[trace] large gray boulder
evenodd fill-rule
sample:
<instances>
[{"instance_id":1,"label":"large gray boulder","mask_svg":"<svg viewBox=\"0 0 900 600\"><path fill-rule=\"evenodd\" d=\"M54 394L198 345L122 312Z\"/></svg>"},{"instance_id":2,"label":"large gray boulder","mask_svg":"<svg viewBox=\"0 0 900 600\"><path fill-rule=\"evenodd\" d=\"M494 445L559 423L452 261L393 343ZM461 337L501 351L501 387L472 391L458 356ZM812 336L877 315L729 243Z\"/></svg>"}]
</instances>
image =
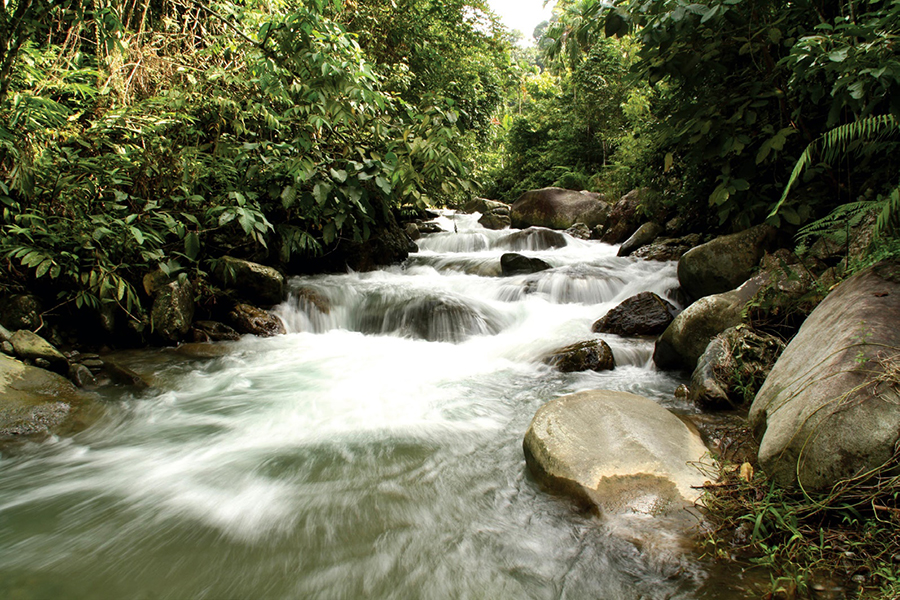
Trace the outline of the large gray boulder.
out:
<instances>
[{"instance_id":1,"label":"large gray boulder","mask_svg":"<svg viewBox=\"0 0 900 600\"><path fill-rule=\"evenodd\" d=\"M530 227L523 230L513 232L494 242L493 247L497 249L507 249L511 251L538 251L568 246L568 241L563 233L542 227Z\"/></svg>"},{"instance_id":2,"label":"large gray boulder","mask_svg":"<svg viewBox=\"0 0 900 600\"><path fill-rule=\"evenodd\" d=\"M690 305L675 318L656 342L653 359L657 366L664 369L679 369L693 371L697 365L697 361L706 349L711 339L728 328L738 326L742 321L742 313L745 306L762 285L762 277L758 276L747 281L739 288L726 293L705 296Z\"/></svg>"},{"instance_id":3,"label":"large gray boulder","mask_svg":"<svg viewBox=\"0 0 900 600\"><path fill-rule=\"evenodd\" d=\"M548 187L523 193L510 207L511 227L520 228L535 226L564 230L579 222L591 228L605 224L610 207L602 195L593 192L568 190L560 188Z\"/></svg>"},{"instance_id":4,"label":"large gray boulder","mask_svg":"<svg viewBox=\"0 0 900 600\"><path fill-rule=\"evenodd\" d=\"M663 333L678 313L677 309L670 303L652 292L642 292L625 300L593 324L592 332L609 333L625 337L649 335L658 335Z\"/></svg>"},{"instance_id":5,"label":"large gray boulder","mask_svg":"<svg viewBox=\"0 0 900 600\"><path fill-rule=\"evenodd\" d=\"M779 484L786 487L801 485L808 492L828 491L840 482L872 471L888 463L897 468L895 452L900 438L900 392L897 377L899 365L897 351L900 343L900 260L883 262L843 282L812 312L776 363L751 406L749 421L761 443L759 454L760 466Z\"/></svg>"},{"instance_id":6,"label":"large gray boulder","mask_svg":"<svg viewBox=\"0 0 900 600\"><path fill-rule=\"evenodd\" d=\"M227 256L220 259L214 272L217 278L226 288L233 289L248 301L265 305L271 305L279 303L284 299L284 278L280 272L271 267L249 261Z\"/></svg>"},{"instance_id":7,"label":"large gray boulder","mask_svg":"<svg viewBox=\"0 0 900 600\"><path fill-rule=\"evenodd\" d=\"M698 499L704 477L694 465L708 453L698 434L673 414L652 400L626 392L595 390L568 395L548 402L537 411L526 433L523 446L527 466L536 479L551 490L612 513L633 512L656 516L668 512L676 512Z\"/></svg>"},{"instance_id":8,"label":"large gray boulder","mask_svg":"<svg viewBox=\"0 0 900 600\"><path fill-rule=\"evenodd\" d=\"M632 190L616 202L611 208L607 221L607 226L601 238L603 242L611 244L618 244L627 240L640 226L641 216L638 211L643 198L647 194L647 190Z\"/></svg>"},{"instance_id":9,"label":"large gray boulder","mask_svg":"<svg viewBox=\"0 0 900 600\"><path fill-rule=\"evenodd\" d=\"M682 288L693 300L734 289L750 278L766 251L774 247L776 240L776 229L767 225L760 225L741 232L716 238L685 253L681 258L678 265L678 277Z\"/></svg>"},{"instance_id":10,"label":"large gray boulder","mask_svg":"<svg viewBox=\"0 0 900 600\"><path fill-rule=\"evenodd\" d=\"M73 412L89 398L81 392L69 381L61 376L49 371L28 365L0 354L0 441L7 441L25 436L40 436L60 432L72 424Z\"/></svg>"}]
</instances>

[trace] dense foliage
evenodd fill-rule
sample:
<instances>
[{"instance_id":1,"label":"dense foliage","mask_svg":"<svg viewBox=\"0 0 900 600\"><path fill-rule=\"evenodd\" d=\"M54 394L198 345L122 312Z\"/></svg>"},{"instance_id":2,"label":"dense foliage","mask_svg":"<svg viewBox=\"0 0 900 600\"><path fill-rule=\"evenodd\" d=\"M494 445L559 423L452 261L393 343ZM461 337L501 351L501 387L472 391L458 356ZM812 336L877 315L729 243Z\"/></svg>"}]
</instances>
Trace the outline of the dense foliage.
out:
<instances>
[{"instance_id":1,"label":"dense foliage","mask_svg":"<svg viewBox=\"0 0 900 600\"><path fill-rule=\"evenodd\" d=\"M7 286L37 287L58 295L60 304L126 314L139 329L146 306L138 284L143 273L159 267L169 273L207 271L216 257L231 252L281 264L331 249L343 240L364 240L401 205L422 207L468 191L469 169L462 151L484 128L496 99L478 88L491 86L508 45L496 27L486 29L463 13L464 5L415 0L407 2L419 31L409 31L386 6L370 4L361 12L334 2L170 2L159 5L116 0L91 4L21 0L4 6L0 18L0 91L10 90L0 108L0 201L4 205L0 251L6 258ZM433 39L444 39L441 65L424 53ZM410 44L396 44L396 30L409 37ZM347 29L355 26L369 33L359 37ZM405 48L391 63L382 59ZM492 15L483 13L480 20L493 24Z\"/></svg>"},{"instance_id":2,"label":"dense foliage","mask_svg":"<svg viewBox=\"0 0 900 600\"><path fill-rule=\"evenodd\" d=\"M798 225L867 194L872 202L886 203L897 184L896 129L856 127L857 134L834 151L841 160L826 161L821 153L808 158L803 180L779 203L794 166L808 144L814 146L832 129L890 115L896 118L900 109L900 62L894 45L900 29L900 4L894 0L863 2L804 2L723 0L688 2L684 0L620 0L614 3L581 0L563 2L541 43L548 58L561 67L560 85L572 85L583 94L639 96L647 117L639 128L632 119L631 138L615 137L622 116L607 113L599 126L613 142L611 158L604 152L605 165L645 168L641 183L658 188L680 212L711 217L707 225L740 228L765 220L782 225ZM632 58L624 43L619 55L631 70L624 95L610 87L609 69L599 71L604 80L577 79L577 74L595 60L596 48L608 47L611 37L634 41L636 51ZM605 179L596 161L579 165L594 187L603 187ZM576 111L569 112L555 131L584 128ZM525 117L529 130L536 131L545 111L538 107ZM510 138L511 163L526 159L515 136Z\"/></svg>"}]
</instances>

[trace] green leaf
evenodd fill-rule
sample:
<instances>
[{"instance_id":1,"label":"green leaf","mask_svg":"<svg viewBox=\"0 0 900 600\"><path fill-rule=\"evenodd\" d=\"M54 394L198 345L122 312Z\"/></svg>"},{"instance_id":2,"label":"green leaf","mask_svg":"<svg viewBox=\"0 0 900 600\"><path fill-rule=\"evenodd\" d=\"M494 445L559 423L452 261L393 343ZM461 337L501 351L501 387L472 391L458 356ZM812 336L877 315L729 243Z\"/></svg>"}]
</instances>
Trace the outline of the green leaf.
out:
<instances>
[{"instance_id":1,"label":"green leaf","mask_svg":"<svg viewBox=\"0 0 900 600\"><path fill-rule=\"evenodd\" d=\"M128 228L138 245L143 245L145 239L143 233L136 227L132 226Z\"/></svg>"},{"instance_id":2,"label":"green leaf","mask_svg":"<svg viewBox=\"0 0 900 600\"><path fill-rule=\"evenodd\" d=\"M844 48L839 50L835 50L831 52L827 55L830 61L841 63L848 57L849 52L849 48Z\"/></svg>"},{"instance_id":3,"label":"green leaf","mask_svg":"<svg viewBox=\"0 0 900 600\"><path fill-rule=\"evenodd\" d=\"M198 234L192 230L185 236L184 240L185 254L190 260L195 261L199 253L200 247L200 242Z\"/></svg>"},{"instance_id":4,"label":"green leaf","mask_svg":"<svg viewBox=\"0 0 900 600\"><path fill-rule=\"evenodd\" d=\"M288 209L295 203L297 195L297 189L292 185L287 185L282 191L280 196L281 198L283 208Z\"/></svg>"},{"instance_id":5,"label":"green leaf","mask_svg":"<svg viewBox=\"0 0 900 600\"><path fill-rule=\"evenodd\" d=\"M346 170L336 170L332 168L329 170L332 177L340 183L344 183L346 181L348 174Z\"/></svg>"}]
</instances>

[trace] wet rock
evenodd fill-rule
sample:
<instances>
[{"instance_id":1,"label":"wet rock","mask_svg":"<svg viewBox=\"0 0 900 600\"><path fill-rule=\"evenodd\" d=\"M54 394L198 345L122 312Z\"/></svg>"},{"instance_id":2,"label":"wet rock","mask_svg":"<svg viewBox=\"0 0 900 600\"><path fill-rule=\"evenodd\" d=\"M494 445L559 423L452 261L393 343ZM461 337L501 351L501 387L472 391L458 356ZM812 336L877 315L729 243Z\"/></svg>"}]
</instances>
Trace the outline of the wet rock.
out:
<instances>
[{"instance_id":1,"label":"wet rock","mask_svg":"<svg viewBox=\"0 0 900 600\"><path fill-rule=\"evenodd\" d=\"M690 234L683 237L677 238L659 239L645 246L640 247L632 253L633 257L657 261L670 261L679 260L686 252L699 245L702 241L702 237L698 234Z\"/></svg>"},{"instance_id":2,"label":"wet rock","mask_svg":"<svg viewBox=\"0 0 900 600\"><path fill-rule=\"evenodd\" d=\"M79 388L93 388L97 386L97 382L90 368L82 364L76 363L71 365L70 370L68 375L70 380L74 382Z\"/></svg>"},{"instance_id":3,"label":"wet rock","mask_svg":"<svg viewBox=\"0 0 900 600\"><path fill-rule=\"evenodd\" d=\"M426 296L399 301L388 298L370 297L357 313L357 331L368 334L390 334L424 340L457 343L465 340L474 335L493 335L501 330L500 317L487 307L474 304L455 297L439 296Z\"/></svg>"},{"instance_id":4,"label":"wet rock","mask_svg":"<svg viewBox=\"0 0 900 600\"><path fill-rule=\"evenodd\" d=\"M604 243L615 244L620 244L629 238L639 227L641 217L637 210L647 190L632 190L616 202L610 210L606 228L601 239Z\"/></svg>"},{"instance_id":5,"label":"wet rock","mask_svg":"<svg viewBox=\"0 0 900 600\"><path fill-rule=\"evenodd\" d=\"M132 387L139 389L145 389L151 387L139 374L130 369L110 360L105 360L103 366L98 372L96 377L98 381L98 385L112 384L116 385Z\"/></svg>"},{"instance_id":6,"label":"wet rock","mask_svg":"<svg viewBox=\"0 0 900 600\"><path fill-rule=\"evenodd\" d=\"M643 292L625 300L592 325L592 332L609 333L625 337L649 335L659 335L666 329L678 313L677 309L671 304L652 292Z\"/></svg>"},{"instance_id":7,"label":"wet rock","mask_svg":"<svg viewBox=\"0 0 900 600\"><path fill-rule=\"evenodd\" d=\"M615 361L610 347L603 340L590 340L570 345L555 351L543 359L544 363L554 367L561 372L575 372L591 370L598 371L611 370L615 368Z\"/></svg>"},{"instance_id":8,"label":"wet rock","mask_svg":"<svg viewBox=\"0 0 900 600\"><path fill-rule=\"evenodd\" d=\"M524 192L510 208L511 225L516 228L524 228L535 226L564 230L579 222L592 228L605 223L610 208L602 195L584 191L565 190L561 188L551 187Z\"/></svg>"},{"instance_id":9,"label":"wet rock","mask_svg":"<svg viewBox=\"0 0 900 600\"><path fill-rule=\"evenodd\" d=\"M784 347L784 343L776 337L744 326L730 328L713 338L700 358L691 378L690 400L703 410L726 410L740 407L755 396Z\"/></svg>"},{"instance_id":10,"label":"wet rock","mask_svg":"<svg viewBox=\"0 0 900 600\"><path fill-rule=\"evenodd\" d=\"M262 337L271 337L277 335L285 334L286 330L281 320L275 315L262 309L245 304L239 304L234 307L229 316L233 326L239 333L250 334Z\"/></svg>"},{"instance_id":11,"label":"wet rock","mask_svg":"<svg viewBox=\"0 0 900 600\"><path fill-rule=\"evenodd\" d=\"M582 223L577 223L565 230L566 234L577 239L587 240L591 239L592 233L590 228L586 224Z\"/></svg>"},{"instance_id":12,"label":"wet rock","mask_svg":"<svg viewBox=\"0 0 900 600\"><path fill-rule=\"evenodd\" d=\"M798 258L786 249L781 249L772 254L766 254L761 261L760 270L767 273L767 278L748 306L748 319L754 323L766 323L773 326L783 326L790 329L798 327L802 322L824 298L832 282L823 278L821 283Z\"/></svg>"},{"instance_id":13,"label":"wet rock","mask_svg":"<svg viewBox=\"0 0 900 600\"><path fill-rule=\"evenodd\" d=\"M499 201L479 197L475 197L464 205L463 210L466 213L473 213L478 212L484 215L493 212L509 215L510 211L510 205Z\"/></svg>"},{"instance_id":14,"label":"wet rock","mask_svg":"<svg viewBox=\"0 0 900 600\"><path fill-rule=\"evenodd\" d=\"M30 366L6 356L0 356L0 440L8 440L23 436L42 436L59 432L69 426L74 409L89 399L69 381L56 373Z\"/></svg>"},{"instance_id":15,"label":"wet rock","mask_svg":"<svg viewBox=\"0 0 900 600\"><path fill-rule=\"evenodd\" d=\"M640 226L620 247L616 256L624 257L630 255L640 248L654 241L662 232L663 227L654 222L648 222Z\"/></svg>"},{"instance_id":16,"label":"wet rock","mask_svg":"<svg viewBox=\"0 0 900 600\"><path fill-rule=\"evenodd\" d=\"M67 374L69 369L69 362L61 352L40 336L27 330L18 330L11 335L9 341L12 345L16 356L24 360L39 361L46 361L46 368L63 375Z\"/></svg>"},{"instance_id":17,"label":"wet rock","mask_svg":"<svg viewBox=\"0 0 900 600\"><path fill-rule=\"evenodd\" d=\"M682 256L678 265L678 278L683 289L692 298L696 299L734 289L750 278L767 250L772 250L776 242L776 229L767 225L760 225L741 232L716 238L689 251Z\"/></svg>"},{"instance_id":18,"label":"wet rock","mask_svg":"<svg viewBox=\"0 0 900 600\"><path fill-rule=\"evenodd\" d=\"M186 279L176 279L157 288L155 298L151 310L151 318L152 330L155 335L168 342L176 342L181 340L190 330L195 307L193 285Z\"/></svg>"},{"instance_id":19,"label":"wet rock","mask_svg":"<svg viewBox=\"0 0 900 600\"><path fill-rule=\"evenodd\" d=\"M146 273L142 279L142 283L147 296L154 297L160 289L171 281L171 277L161 270L158 269L153 271Z\"/></svg>"},{"instance_id":20,"label":"wet rock","mask_svg":"<svg viewBox=\"0 0 900 600\"><path fill-rule=\"evenodd\" d=\"M418 240L421 236L421 233L416 223L410 222L405 225L404 229L405 231L412 241Z\"/></svg>"},{"instance_id":21,"label":"wet rock","mask_svg":"<svg viewBox=\"0 0 900 600\"><path fill-rule=\"evenodd\" d=\"M506 253L501 256L500 262L501 264L501 272L504 277L527 274L531 274L552 268L550 264L538 258L528 257L514 253Z\"/></svg>"},{"instance_id":22,"label":"wet rock","mask_svg":"<svg viewBox=\"0 0 900 600\"><path fill-rule=\"evenodd\" d=\"M445 231L438 223L434 222L421 222L416 224L421 235L441 233Z\"/></svg>"},{"instance_id":23,"label":"wet rock","mask_svg":"<svg viewBox=\"0 0 900 600\"><path fill-rule=\"evenodd\" d=\"M896 325L900 320L900 261L884 261L844 281L812 312L776 363L751 406L749 421L761 443L759 454L760 465L780 485L793 488L800 483L807 492L826 492L839 482L882 467L897 467L895 451L900 441L900 388L898 384L900 335Z\"/></svg>"},{"instance_id":24,"label":"wet rock","mask_svg":"<svg viewBox=\"0 0 900 600\"><path fill-rule=\"evenodd\" d=\"M199 343L208 342L231 341L240 339L240 334L231 327L223 323L214 321L196 321L192 327L192 335L194 342Z\"/></svg>"},{"instance_id":25,"label":"wet rock","mask_svg":"<svg viewBox=\"0 0 900 600\"><path fill-rule=\"evenodd\" d=\"M15 356L15 351L13 345L8 341L3 341L0 345L0 352L9 356Z\"/></svg>"},{"instance_id":26,"label":"wet rock","mask_svg":"<svg viewBox=\"0 0 900 600\"><path fill-rule=\"evenodd\" d=\"M0 320L5 327L12 331L21 330L36 330L43 325L41 314L43 309L40 300L35 296L27 294L17 294L0 299Z\"/></svg>"},{"instance_id":27,"label":"wet rock","mask_svg":"<svg viewBox=\"0 0 900 600\"><path fill-rule=\"evenodd\" d=\"M707 451L699 436L677 417L650 399L624 392L594 390L564 396L544 404L536 413L526 433L523 445L527 466L536 479L552 491L596 507L606 513L636 513L655 516L680 512L699 497L699 491L691 487L703 485L703 475L692 465L702 459Z\"/></svg>"},{"instance_id":28,"label":"wet rock","mask_svg":"<svg viewBox=\"0 0 900 600\"><path fill-rule=\"evenodd\" d=\"M508 214L501 214L493 212L483 214L478 221L484 228L492 230L500 230L508 228L511 226L511 221Z\"/></svg>"},{"instance_id":29,"label":"wet rock","mask_svg":"<svg viewBox=\"0 0 900 600\"><path fill-rule=\"evenodd\" d=\"M225 256L219 260L214 271L215 276L226 288L235 290L244 298L252 302L267 305L277 304L284 299L284 276L274 268L229 256Z\"/></svg>"},{"instance_id":30,"label":"wet rock","mask_svg":"<svg viewBox=\"0 0 900 600\"><path fill-rule=\"evenodd\" d=\"M507 249L513 251L539 251L564 247L569 243L563 233L540 227L530 227L530 228L511 233L504 237L494 243L494 248Z\"/></svg>"},{"instance_id":31,"label":"wet rock","mask_svg":"<svg viewBox=\"0 0 900 600\"><path fill-rule=\"evenodd\" d=\"M725 293L706 296L690 305L676 317L656 342L653 359L657 366L664 369L679 369L693 371L697 365L697 361L704 352L712 338L727 329L741 324L743 308L762 285L761 277L758 276L746 282L738 289Z\"/></svg>"}]
</instances>

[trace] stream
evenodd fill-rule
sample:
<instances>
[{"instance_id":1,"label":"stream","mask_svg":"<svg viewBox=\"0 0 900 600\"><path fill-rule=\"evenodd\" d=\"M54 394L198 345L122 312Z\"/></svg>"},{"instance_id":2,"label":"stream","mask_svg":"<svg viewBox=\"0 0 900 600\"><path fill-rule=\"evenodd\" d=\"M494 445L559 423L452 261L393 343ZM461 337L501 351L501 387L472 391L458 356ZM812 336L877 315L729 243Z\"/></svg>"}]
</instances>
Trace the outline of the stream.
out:
<instances>
[{"instance_id":1,"label":"stream","mask_svg":"<svg viewBox=\"0 0 900 600\"><path fill-rule=\"evenodd\" d=\"M615 371L560 374L541 362L549 351L599 335L590 333L591 324L625 298L650 290L677 303L676 264L616 257L617 247L555 233L484 230L471 215L447 213L439 220L446 231L419 239L420 250L401 265L374 272L292 278L290 299L275 309L288 327L288 335L182 348L121 353L115 360L145 376L154 387L144 393L107 391L103 419L77 435L51 439L0 459L0 599L39 599L581 599L744 598L745 594L722 583L729 577L696 556L651 552L608 522L540 489L525 469L521 440L538 406L560 395L597 388L628 391L648 397L679 413L694 410L672 396L679 375L654 370L651 359L654 342L604 335L618 361ZM500 277L500 255L512 251L547 261L553 269L530 275Z\"/></svg>"}]
</instances>

